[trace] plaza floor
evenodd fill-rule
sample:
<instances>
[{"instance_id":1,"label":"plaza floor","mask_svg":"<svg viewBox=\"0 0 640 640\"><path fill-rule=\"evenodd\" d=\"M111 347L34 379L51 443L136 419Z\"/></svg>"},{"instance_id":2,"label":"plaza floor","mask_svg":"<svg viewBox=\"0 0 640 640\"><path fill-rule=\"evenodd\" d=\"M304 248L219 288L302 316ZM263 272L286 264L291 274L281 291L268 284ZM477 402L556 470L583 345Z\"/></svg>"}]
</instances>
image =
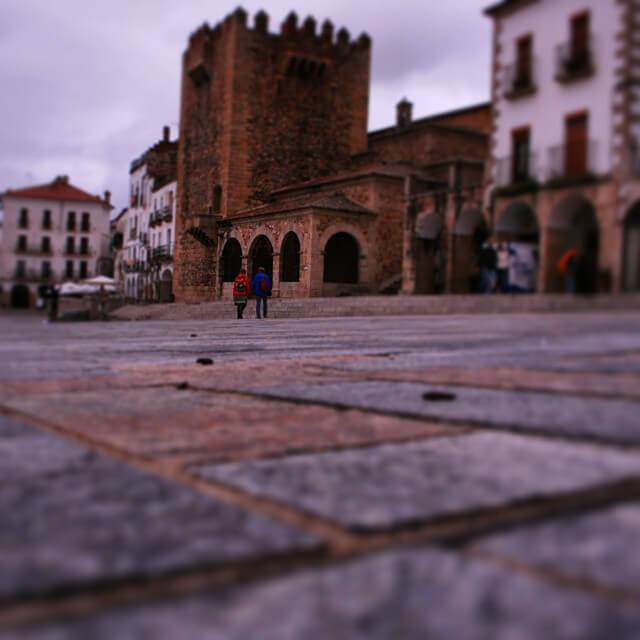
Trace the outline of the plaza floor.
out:
<instances>
[{"instance_id":1,"label":"plaza floor","mask_svg":"<svg viewBox=\"0 0 640 640\"><path fill-rule=\"evenodd\" d=\"M263 640L392 639L636 639L640 637L640 311L595 312L369 316L255 320L193 320L46 324L39 315L3 313L0 317L0 559L0 639L212 639Z\"/></svg>"}]
</instances>

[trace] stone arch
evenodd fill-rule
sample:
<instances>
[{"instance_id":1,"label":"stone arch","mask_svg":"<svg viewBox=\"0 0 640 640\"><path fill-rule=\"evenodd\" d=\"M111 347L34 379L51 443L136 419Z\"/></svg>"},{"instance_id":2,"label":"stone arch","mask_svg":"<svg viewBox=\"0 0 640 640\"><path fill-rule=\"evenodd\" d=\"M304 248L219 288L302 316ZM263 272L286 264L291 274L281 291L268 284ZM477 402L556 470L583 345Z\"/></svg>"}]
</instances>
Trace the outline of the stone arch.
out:
<instances>
[{"instance_id":1,"label":"stone arch","mask_svg":"<svg viewBox=\"0 0 640 640\"><path fill-rule=\"evenodd\" d=\"M515 242L528 242L537 244L539 239L539 228L535 212L530 205L522 201L516 201L507 206L499 217L495 230L496 234L499 239Z\"/></svg>"},{"instance_id":2,"label":"stone arch","mask_svg":"<svg viewBox=\"0 0 640 640\"><path fill-rule=\"evenodd\" d=\"M172 281L173 277L172 270L167 267L159 274L159 278L157 282L157 287L158 301L162 303L173 302Z\"/></svg>"},{"instance_id":3,"label":"stone arch","mask_svg":"<svg viewBox=\"0 0 640 640\"><path fill-rule=\"evenodd\" d=\"M29 288L23 284L15 284L10 291L10 304L12 308L30 308L30 295Z\"/></svg>"},{"instance_id":4,"label":"stone arch","mask_svg":"<svg viewBox=\"0 0 640 640\"><path fill-rule=\"evenodd\" d=\"M418 215L415 234L415 240L413 253L415 262L415 293L422 294L442 293L444 289L446 268L445 260L446 254L446 239L443 233L444 227L444 216L437 212L426 212Z\"/></svg>"},{"instance_id":5,"label":"stone arch","mask_svg":"<svg viewBox=\"0 0 640 640\"><path fill-rule=\"evenodd\" d=\"M324 258L323 281L328 283L355 284L359 283L359 264L360 248L357 240L354 235L345 231L339 231L331 236L324 247Z\"/></svg>"},{"instance_id":6,"label":"stone arch","mask_svg":"<svg viewBox=\"0 0 640 640\"><path fill-rule=\"evenodd\" d=\"M581 194L575 193L567 196L558 202L552 211L547 227L546 258L547 269L545 276L546 291L562 291L566 289L565 276L558 271L557 264L567 250L577 249L579 253L578 263L576 261L577 290L584 293L595 291L597 286L599 243L599 226L595 208L589 199Z\"/></svg>"},{"instance_id":7,"label":"stone arch","mask_svg":"<svg viewBox=\"0 0 640 640\"><path fill-rule=\"evenodd\" d=\"M501 212L495 227L495 236L498 241L508 243L510 257L507 281L509 291L530 293L536 291L538 287L538 274L540 262L539 249L540 232L537 217L535 211L527 202L518 200L511 203Z\"/></svg>"},{"instance_id":8,"label":"stone arch","mask_svg":"<svg viewBox=\"0 0 640 640\"><path fill-rule=\"evenodd\" d=\"M456 293L467 293L480 291L480 282L476 268L479 251L489 235L488 225L481 208L473 206L463 208L455 223L453 231L453 261L451 275L451 292Z\"/></svg>"},{"instance_id":9,"label":"stone arch","mask_svg":"<svg viewBox=\"0 0 640 640\"><path fill-rule=\"evenodd\" d=\"M232 237L227 240L221 253L220 262L220 276L222 282L233 282L242 267L242 249L238 240Z\"/></svg>"},{"instance_id":10,"label":"stone arch","mask_svg":"<svg viewBox=\"0 0 640 640\"><path fill-rule=\"evenodd\" d=\"M630 209L625 219L624 226L624 239L622 285L624 291L640 291L640 201L638 201Z\"/></svg>"},{"instance_id":11,"label":"stone arch","mask_svg":"<svg viewBox=\"0 0 640 640\"><path fill-rule=\"evenodd\" d=\"M298 282L300 278L300 242L297 234L290 230L285 236L281 245L280 256L280 280L283 282Z\"/></svg>"},{"instance_id":12,"label":"stone arch","mask_svg":"<svg viewBox=\"0 0 640 640\"><path fill-rule=\"evenodd\" d=\"M273 257L274 253L272 241L264 234L260 234L254 238L251 244L248 256L248 272L251 280L257 272L259 267L263 267L273 283Z\"/></svg>"}]
</instances>

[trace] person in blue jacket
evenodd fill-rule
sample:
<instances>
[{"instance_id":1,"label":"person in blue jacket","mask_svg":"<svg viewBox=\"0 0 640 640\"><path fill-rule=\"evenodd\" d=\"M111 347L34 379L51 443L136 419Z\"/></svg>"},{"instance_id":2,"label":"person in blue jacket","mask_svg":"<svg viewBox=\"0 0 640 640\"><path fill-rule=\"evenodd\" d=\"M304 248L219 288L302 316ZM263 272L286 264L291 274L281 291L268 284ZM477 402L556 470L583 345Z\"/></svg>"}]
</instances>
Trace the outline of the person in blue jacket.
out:
<instances>
[{"instance_id":1,"label":"person in blue jacket","mask_svg":"<svg viewBox=\"0 0 640 640\"><path fill-rule=\"evenodd\" d=\"M263 306L263 318L267 318L267 299L271 294L271 289L272 287L270 278L265 272L264 267L259 267L251 282L251 288L256 298L256 315L259 320L261 317L261 302Z\"/></svg>"}]
</instances>

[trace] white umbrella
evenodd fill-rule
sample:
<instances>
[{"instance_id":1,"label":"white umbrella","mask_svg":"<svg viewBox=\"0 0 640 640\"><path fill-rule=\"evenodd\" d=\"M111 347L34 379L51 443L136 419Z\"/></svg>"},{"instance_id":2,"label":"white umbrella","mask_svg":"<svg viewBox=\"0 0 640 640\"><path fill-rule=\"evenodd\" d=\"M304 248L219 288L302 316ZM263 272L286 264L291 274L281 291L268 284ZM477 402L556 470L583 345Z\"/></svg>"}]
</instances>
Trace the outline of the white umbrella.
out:
<instances>
[{"instance_id":1,"label":"white umbrella","mask_svg":"<svg viewBox=\"0 0 640 640\"><path fill-rule=\"evenodd\" d=\"M99 290L100 286L103 286L106 291L115 291L117 286L116 280L103 275L100 275L83 281L83 285L91 286L91 292L95 292Z\"/></svg>"}]
</instances>

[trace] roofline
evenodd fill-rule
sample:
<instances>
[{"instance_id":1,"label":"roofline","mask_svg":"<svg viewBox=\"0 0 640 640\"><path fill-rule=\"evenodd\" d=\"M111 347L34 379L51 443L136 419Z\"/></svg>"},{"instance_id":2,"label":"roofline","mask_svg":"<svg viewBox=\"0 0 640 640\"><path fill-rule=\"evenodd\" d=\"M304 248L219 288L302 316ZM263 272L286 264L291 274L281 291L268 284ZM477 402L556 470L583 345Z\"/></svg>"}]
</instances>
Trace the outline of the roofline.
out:
<instances>
[{"instance_id":1,"label":"roofline","mask_svg":"<svg viewBox=\"0 0 640 640\"><path fill-rule=\"evenodd\" d=\"M476 130L462 126L457 125L439 124L432 121L483 109L490 109L492 104L489 100L469 106L439 113L424 117L416 120L412 120L406 128L400 129L394 125L372 131L366 135L372 136L391 131L398 132L410 130L412 126L417 125L429 124L431 121L433 126L444 127L448 127L465 131L472 131L477 133L481 133Z\"/></svg>"},{"instance_id":2,"label":"roofline","mask_svg":"<svg viewBox=\"0 0 640 640\"><path fill-rule=\"evenodd\" d=\"M483 11L484 14L491 17L495 17L501 13L505 10L510 9L516 9L518 4L523 4L531 2L535 0L501 0L501 1L488 6Z\"/></svg>"},{"instance_id":3,"label":"roofline","mask_svg":"<svg viewBox=\"0 0 640 640\"><path fill-rule=\"evenodd\" d=\"M322 186L330 184L373 177L379 177L404 180L404 176L386 172L379 167L372 169L364 169L360 172L356 171L335 176L328 176L324 178L320 178L300 183L295 183L281 187L272 191L271 194L283 194L292 191L300 190L318 186Z\"/></svg>"},{"instance_id":4,"label":"roofline","mask_svg":"<svg viewBox=\"0 0 640 640\"><path fill-rule=\"evenodd\" d=\"M17 193L12 193L10 189L0 194L0 198L19 198L39 200L53 200L63 202L81 202L91 204L101 204L112 209L116 208L113 204L108 203L97 195L93 198L89 199L72 198L74 199L64 198L39 196L25 195ZM45 185L36 185L39 186L47 186Z\"/></svg>"}]
</instances>

